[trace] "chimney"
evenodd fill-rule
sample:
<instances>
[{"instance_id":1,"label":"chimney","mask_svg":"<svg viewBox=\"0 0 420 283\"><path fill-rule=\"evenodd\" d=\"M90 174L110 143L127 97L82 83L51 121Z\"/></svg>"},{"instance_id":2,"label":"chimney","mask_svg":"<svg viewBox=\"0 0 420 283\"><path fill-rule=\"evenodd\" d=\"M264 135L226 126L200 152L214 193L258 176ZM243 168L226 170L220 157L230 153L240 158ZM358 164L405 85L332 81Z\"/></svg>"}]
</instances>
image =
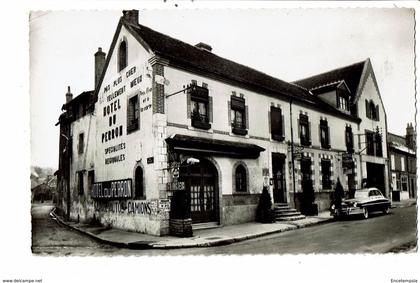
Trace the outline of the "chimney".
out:
<instances>
[{"instance_id":1,"label":"chimney","mask_svg":"<svg viewBox=\"0 0 420 283\"><path fill-rule=\"evenodd\" d=\"M204 50L210 52L212 51L212 47L208 44L201 42L199 43L194 46L202 50Z\"/></svg>"},{"instance_id":2,"label":"chimney","mask_svg":"<svg viewBox=\"0 0 420 283\"><path fill-rule=\"evenodd\" d=\"M407 124L406 133L406 146L411 149L415 150L416 143L415 138L416 140L416 137L414 129L411 122Z\"/></svg>"},{"instance_id":3,"label":"chimney","mask_svg":"<svg viewBox=\"0 0 420 283\"><path fill-rule=\"evenodd\" d=\"M126 21L127 22L136 25L138 24L138 17L139 11L137 10L123 10L123 17Z\"/></svg>"},{"instance_id":4,"label":"chimney","mask_svg":"<svg viewBox=\"0 0 420 283\"><path fill-rule=\"evenodd\" d=\"M98 86L99 81L104 68L105 62L105 55L107 55L103 52L101 47L99 47L97 52L94 54L95 58L95 71L94 69L95 75L95 83L94 88L96 89Z\"/></svg>"},{"instance_id":5,"label":"chimney","mask_svg":"<svg viewBox=\"0 0 420 283\"><path fill-rule=\"evenodd\" d=\"M66 94L66 104L70 102L73 98L73 94L71 93L70 86L68 86L68 90Z\"/></svg>"}]
</instances>

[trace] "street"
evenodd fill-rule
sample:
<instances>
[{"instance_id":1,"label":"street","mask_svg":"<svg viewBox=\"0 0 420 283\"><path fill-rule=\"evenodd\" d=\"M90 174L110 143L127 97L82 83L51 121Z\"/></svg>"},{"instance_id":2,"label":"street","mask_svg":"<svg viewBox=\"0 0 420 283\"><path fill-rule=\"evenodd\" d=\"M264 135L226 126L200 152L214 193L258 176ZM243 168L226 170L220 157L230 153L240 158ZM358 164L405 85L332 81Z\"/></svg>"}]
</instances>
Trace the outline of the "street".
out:
<instances>
[{"instance_id":1,"label":"street","mask_svg":"<svg viewBox=\"0 0 420 283\"><path fill-rule=\"evenodd\" d=\"M96 256L111 255L208 255L217 254L221 255L238 254L256 254L341 253L370 253L405 252L415 247L417 226L416 221L416 207L394 208L389 215L373 214L367 221L355 218L341 221L328 223L271 235L228 245L215 247L163 250L134 250L117 248L99 243L79 233L57 224L48 214L52 208L52 204L35 204L32 208L33 245L32 249L34 253L44 255L92 255Z\"/></svg>"}]
</instances>

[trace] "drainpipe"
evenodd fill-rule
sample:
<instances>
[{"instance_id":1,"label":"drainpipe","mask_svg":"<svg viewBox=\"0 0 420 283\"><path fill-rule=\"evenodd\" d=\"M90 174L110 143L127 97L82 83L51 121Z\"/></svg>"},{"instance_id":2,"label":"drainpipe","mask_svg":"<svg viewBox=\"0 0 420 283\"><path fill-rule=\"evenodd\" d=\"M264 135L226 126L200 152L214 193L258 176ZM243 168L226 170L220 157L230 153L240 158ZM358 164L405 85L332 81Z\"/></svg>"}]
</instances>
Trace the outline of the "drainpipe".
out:
<instances>
[{"instance_id":1,"label":"drainpipe","mask_svg":"<svg viewBox=\"0 0 420 283\"><path fill-rule=\"evenodd\" d=\"M290 124L291 138L291 154L292 170L292 174L293 194L293 198L294 206L296 209L296 196L295 179L295 175L294 156L294 143L293 130L292 111L292 100L293 102L292 98L289 103Z\"/></svg>"}]
</instances>

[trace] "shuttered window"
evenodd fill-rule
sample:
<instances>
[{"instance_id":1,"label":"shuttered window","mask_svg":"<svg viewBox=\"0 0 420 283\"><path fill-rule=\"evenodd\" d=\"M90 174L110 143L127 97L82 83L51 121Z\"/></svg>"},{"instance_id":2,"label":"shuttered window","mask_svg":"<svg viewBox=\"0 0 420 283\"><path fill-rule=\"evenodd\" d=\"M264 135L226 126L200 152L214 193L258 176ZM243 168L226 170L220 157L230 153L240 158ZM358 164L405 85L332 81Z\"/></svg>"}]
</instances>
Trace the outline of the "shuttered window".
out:
<instances>
[{"instance_id":1,"label":"shuttered window","mask_svg":"<svg viewBox=\"0 0 420 283\"><path fill-rule=\"evenodd\" d=\"M241 97L233 96L231 96L230 109L231 114L230 115L232 130L234 134L242 135L246 135L247 133L247 127L248 123L247 118L248 113L247 112L247 108L245 105L245 99Z\"/></svg>"},{"instance_id":2,"label":"shuttered window","mask_svg":"<svg viewBox=\"0 0 420 283\"><path fill-rule=\"evenodd\" d=\"M329 131L328 122L325 120L320 120L320 139L321 147L326 149L330 148L330 142Z\"/></svg>"},{"instance_id":3,"label":"shuttered window","mask_svg":"<svg viewBox=\"0 0 420 283\"><path fill-rule=\"evenodd\" d=\"M277 140L280 141L284 140L283 131L283 124L282 113L281 109L277 107L271 106L270 111L270 124L271 136L273 140Z\"/></svg>"},{"instance_id":4,"label":"shuttered window","mask_svg":"<svg viewBox=\"0 0 420 283\"><path fill-rule=\"evenodd\" d=\"M140 116L138 95L134 95L136 96L131 97L128 102L127 117L127 133L131 133L132 132L139 129L139 120Z\"/></svg>"}]
</instances>

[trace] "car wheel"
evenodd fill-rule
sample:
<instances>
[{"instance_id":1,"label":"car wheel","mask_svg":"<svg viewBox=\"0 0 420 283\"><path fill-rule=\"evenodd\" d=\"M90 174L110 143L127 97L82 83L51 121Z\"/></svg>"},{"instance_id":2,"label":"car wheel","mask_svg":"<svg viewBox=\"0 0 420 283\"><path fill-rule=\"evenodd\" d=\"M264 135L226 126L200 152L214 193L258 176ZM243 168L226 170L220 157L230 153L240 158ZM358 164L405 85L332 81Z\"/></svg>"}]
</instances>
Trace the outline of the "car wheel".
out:
<instances>
[{"instance_id":1,"label":"car wheel","mask_svg":"<svg viewBox=\"0 0 420 283\"><path fill-rule=\"evenodd\" d=\"M368 219L369 217L369 212L367 208L365 208L367 207L363 208L363 217L364 219Z\"/></svg>"},{"instance_id":2,"label":"car wheel","mask_svg":"<svg viewBox=\"0 0 420 283\"><path fill-rule=\"evenodd\" d=\"M390 210L390 206L386 206L384 210L383 211L384 214L389 214Z\"/></svg>"}]
</instances>

